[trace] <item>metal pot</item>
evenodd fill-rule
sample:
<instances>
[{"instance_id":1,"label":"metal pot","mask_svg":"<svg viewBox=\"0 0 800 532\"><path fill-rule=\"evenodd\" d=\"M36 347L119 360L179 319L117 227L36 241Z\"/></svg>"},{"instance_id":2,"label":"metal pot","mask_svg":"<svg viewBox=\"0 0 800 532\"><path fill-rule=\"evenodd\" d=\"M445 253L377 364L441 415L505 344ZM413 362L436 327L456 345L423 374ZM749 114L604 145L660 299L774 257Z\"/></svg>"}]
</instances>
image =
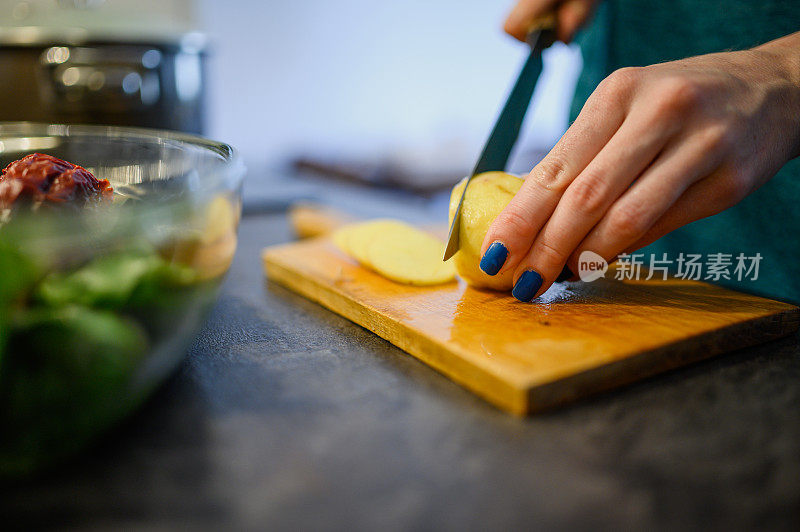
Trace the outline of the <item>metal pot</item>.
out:
<instances>
[{"instance_id":1,"label":"metal pot","mask_svg":"<svg viewBox=\"0 0 800 532\"><path fill-rule=\"evenodd\" d=\"M55 30L51 27L0 27L0 120L138 126L203 133L206 40L202 34L190 32L165 40L99 38L90 32L73 29Z\"/></svg>"}]
</instances>

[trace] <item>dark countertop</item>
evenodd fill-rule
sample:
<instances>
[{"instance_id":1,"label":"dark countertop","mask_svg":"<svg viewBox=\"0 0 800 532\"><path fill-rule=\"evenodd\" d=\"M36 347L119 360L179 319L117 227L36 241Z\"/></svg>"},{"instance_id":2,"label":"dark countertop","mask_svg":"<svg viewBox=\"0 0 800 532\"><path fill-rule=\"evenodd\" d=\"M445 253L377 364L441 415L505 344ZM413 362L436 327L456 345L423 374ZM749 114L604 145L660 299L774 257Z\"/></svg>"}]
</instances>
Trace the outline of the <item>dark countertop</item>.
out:
<instances>
[{"instance_id":1,"label":"dark countertop","mask_svg":"<svg viewBox=\"0 0 800 532\"><path fill-rule=\"evenodd\" d=\"M176 375L140 411L94 449L59 471L3 494L2 521L31 526L162 529L182 525L205 529L425 529L482 530L537 525L549 528L675 528L796 529L800 524L800 343L797 336L739 352L676 371L533 418L518 419L497 410L368 331L263 279L259 250L265 245L290 239L282 214L247 216L242 223L240 247L213 314Z\"/></svg>"}]
</instances>

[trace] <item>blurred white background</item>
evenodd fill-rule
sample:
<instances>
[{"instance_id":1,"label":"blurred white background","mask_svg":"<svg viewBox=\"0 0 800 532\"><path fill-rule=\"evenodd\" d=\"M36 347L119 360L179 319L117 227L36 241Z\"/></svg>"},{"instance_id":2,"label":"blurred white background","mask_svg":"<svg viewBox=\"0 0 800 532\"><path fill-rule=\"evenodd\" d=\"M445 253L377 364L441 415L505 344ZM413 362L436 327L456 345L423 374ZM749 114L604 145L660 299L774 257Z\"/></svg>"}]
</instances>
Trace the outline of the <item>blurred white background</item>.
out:
<instances>
[{"instance_id":1,"label":"blurred white background","mask_svg":"<svg viewBox=\"0 0 800 532\"><path fill-rule=\"evenodd\" d=\"M209 65L209 106L208 135L238 146L251 170L250 180L271 168L279 168L292 155L310 152L414 160L415 165L468 167L474 162L526 54L526 47L502 33L502 23L514 0L336 0L228 0L198 0L201 23L213 42ZM553 144L566 127L568 106L580 64L579 51L562 45L552 48L545 58L545 69L520 142L529 159ZM522 159L512 165L518 169L530 168L531 161Z\"/></svg>"},{"instance_id":2,"label":"blurred white background","mask_svg":"<svg viewBox=\"0 0 800 532\"><path fill-rule=\"evenodd\" d=\"M454 181L470 170L529 49L502 33L503 20L515 0L0 0L0 7L9 15L0 21L0 29L6 26L85 27L98 37L108 36L111 40L173 38L194 30L206 31L210 39L207 74L207 136L228 142L239 148L249 169L250 184L281 174L296 156L335 161L366 162L368 167L389 168L429 181L435 174ZM545 54L545 67L510 170L527 171L558 138L566 127L567 111L580 65L579 51L557 44Z\"/></svg>"}]
</instances>

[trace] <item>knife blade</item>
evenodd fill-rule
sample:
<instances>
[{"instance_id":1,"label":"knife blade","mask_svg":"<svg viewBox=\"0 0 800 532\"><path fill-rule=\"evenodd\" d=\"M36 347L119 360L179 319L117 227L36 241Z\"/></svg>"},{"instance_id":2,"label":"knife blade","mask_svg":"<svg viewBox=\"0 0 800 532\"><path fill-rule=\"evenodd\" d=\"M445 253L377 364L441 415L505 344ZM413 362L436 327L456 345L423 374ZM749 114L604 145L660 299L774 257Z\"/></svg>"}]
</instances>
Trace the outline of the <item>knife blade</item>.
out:
<instances>
[{"instance_id":1,"label":"knife blade","mask_svg":"<svg viewBox=\"0 0 800 532\"><path fill-rule=\"evenodd\" d=\"M472 178L481 173L496 170L505 170L510 153L518 137L526 113L542 69L542 51L555 41L555 16L547 16L536 21L526 40L530 47L531 51L522 68L501 112L498 117L476 164L467 180L456 208L450 227L443 260L446 261L456 253L460 246L459 240L461 211L466 192Z\"/></svg>"}]
</instances>

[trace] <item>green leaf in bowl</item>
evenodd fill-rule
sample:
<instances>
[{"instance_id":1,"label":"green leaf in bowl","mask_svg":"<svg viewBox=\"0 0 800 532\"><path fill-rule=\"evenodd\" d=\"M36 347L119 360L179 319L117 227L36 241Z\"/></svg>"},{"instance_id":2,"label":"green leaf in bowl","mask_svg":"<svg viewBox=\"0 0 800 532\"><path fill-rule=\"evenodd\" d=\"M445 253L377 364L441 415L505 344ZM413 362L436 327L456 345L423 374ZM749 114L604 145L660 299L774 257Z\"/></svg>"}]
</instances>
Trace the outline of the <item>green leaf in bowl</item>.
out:
<instances>
[{"instance_id":1,"label":"green leaf in bowl","mask_svg":"<svg viewBox=\"0 0 800 532\"><path fill-rule=\"evenodd\" d=\"M126 387L136 367L147 353L148 343L141 327L131 320L119 317L111 312L75 306L54 309L46 308L28 312L14 321L8 339L6 353L0 373L0 421L6 434L0 443L0 472L24 471L37 467L44 461L54 460L79 448L125 408Z\"/></svg>"},{"instance_id":2,"label":"green leaf in bowl","mask_svg":"<svg viewBox=\"0 0 800 532\"><path fill-rule=\"evenodd\" d=\"M20 301L26 298L40 273L34 262L29 259L13 247L0 240L0 364L2 363L4 348L7 339L8 327L14 309Z\"/></svg>"},{"instance_id":3,"label":"green leaf in bowl","mask_svg":"<svg viewBox=\"0 0 800 532\"><path fill-rule=\"evenodd\" d=\"M36 291L36 300L51 306L59 306L74 304L95 307L116 309L125 306L137 289L141 290L141 285L153 286L152 296L157 297L157 288L163 285L184 285L192 282L195 273L190 269L182 266L170 264L154 253L121 253L97 258L88 264L71 273L53 273L47 276Z\"/></svg>"}]
</instances>

